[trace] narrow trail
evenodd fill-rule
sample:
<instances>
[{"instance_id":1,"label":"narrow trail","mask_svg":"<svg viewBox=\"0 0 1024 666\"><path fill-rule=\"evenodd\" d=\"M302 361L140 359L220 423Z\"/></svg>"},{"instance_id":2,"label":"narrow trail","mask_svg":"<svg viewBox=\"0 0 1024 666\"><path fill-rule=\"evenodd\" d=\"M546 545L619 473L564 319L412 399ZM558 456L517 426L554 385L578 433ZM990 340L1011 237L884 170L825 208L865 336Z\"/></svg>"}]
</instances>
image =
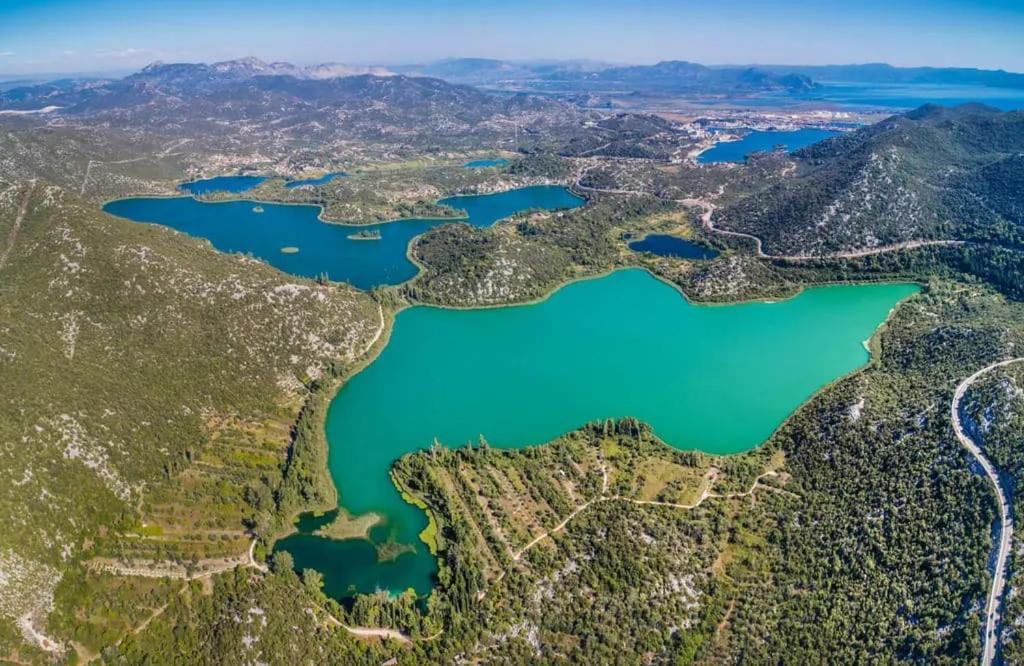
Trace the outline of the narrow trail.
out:
<instances>
[{"instance_id":1,"label":"narrow trail","mask_svg":"<svg viewBox=\"0 0 1024 666\"><path fill-rule=\"evenodd\" d=\"M160 566L157 562L147 566L120 565L116 563L105 563L97 567L110 573L127 576L136 576L182 580L189 582L212 577L239 567L251 568L263 574L269 573L268 567L255 559L254 552L257 543L257 539L252 539L245 553L236 557L222 559L211 566L195 573L189 573L185 570ZM372 627L352 627L345 625L325 611L328 622L341 627L353 635L364 637L390 638L401 643L410 643L411 639L397 630ZM136 635L144 630L154 620L164 613L169 606L169 602L155 609L141 622L130 630L128 635ZM386 328L382 305L377 303L379 324L375 334L363 350L361 355L368 353L379 340ZM185 585L177 592L182 595L189 585ZM431 640L437 637L439 633L424 640ZM124 637L116 643L123 641Z\"/></svg>"},{"instance_id":2,"label":"narrow trail","mask_svg":"<svg viewBox=\"0 0 1024 666\"><path fill-rule=\"evenodd\" d=\"M160 152L154 156L158 158L164 158L170 155L172 151L192 141L192 138L183 138L170 144Z\"/></svg>"},{"instance_id":3,"label":"narrow trail","mask_svg":"<svg viewBox=\"0 0 1024 666\"><path fill-rule=\"evenodd\" d=\"M178 595L184 594L189 588L188 582L212 577L238 567L248 567L265 574L269 572L268 567L255 560L254 551L257 541L253 538L245 555L245 561L229 563L192 575L183 575L167 572L146 572L136 569L126 569L116 572L122 575L139 575L149 577L161 577L186 581L186 584L177 591ZM404 644L411 643L413 639L399 631L393 629L373 627L359 627L345 625L327 611L321 608L329 624L340 627L355 636L366 638L388 638ZM169 601L154 609L145 619L132 628L114 644L120 645L127 636L137 635L143 631L169 608L171 602ZM438 632L432 636L420 639L426 641L433 640L440 636L442 632ZM97 655L87 661L92 662L99 656Z\"/></svg>"},{"instance_id":4,"label":"narrow trail","mask_svg":"<svg viewBox=\"0 0 1024 666\"><path fill-rule=\"evenodd\" d=\"M644 506L657 506L689 510L695 509L708 499L716 498L721 499L732 499L748 496L754 493L759 487L784 492L789 492L760 483L764 478L777 476L777 471L767 471L756 477L750 488L745 491L724 494L711 492L714 482L710 481L703 489L697 500L691 504L658 501L654 500L640 500L624 497L620 495L606 495L607 487L607 472L603 468L604 482L604 487L601 495L593 498L579 506L558 524L554 527L537 536L512 556L513 561L520 561L524 554L543 540L564 529L569 522L583 511L596 503L610 501L619 501ZM506 572L502 572L495 581L501 580Z\"/></svg>"},{"instance_id":5,"label":"narrow trail","mask_svg":"<svg viewBox=\"0 0 1024 666\"><path fill-rule=\"evenodd\" d=\"M752 495L759 488L798 497L799 495L778 487L766 485L760 482L765 478L778 476L778 472L774 470L766 471L755 478L750 488L745 491L730 493L712 493L715 477L709 475L707 485L702 489L701 494L695 502L690 504L649 500L639 500L616 495L607 495L609 480L606 466L602 464L602 489L601 494L585 502L579 506L554 527L538 535L522 548L512 554L512 562L519 562L523 555L539 543L562 530L577 516L588 508L600 502L619 501L641 506L656 506L688 510L695 509L708 499L733 499ZM478 591L477 600L485 598L487 591L503 579L508 572L507 569L500 572L487 588Z\"/></svg>"},{"instance_id":6,"label":"narrow trail","mask_svg":"<svg viewBox=\"0 0 1024 666\"><path fill-rule=\"evenodd\" d=\"M379 302L377 305L378 310L379 324L378 329L376 333L366 346L363 351L359 356L365 356L379 340L385 329L385 324L382 306Z\"/></svg>"},{"instance_id":7,"label":"narrow trail","mask_svg":"<svg viewBox=\"0 0 1024 666\"><path fill-rule=\"evenodd\" d=\"M726 230L714 226L712 219L715 208L714 202L704 199L684 199L675 201L682 204L702 208L702 213L699 218L706 231L751 240L755 243L757 256L762 258L791 261L801 261L827 259L845 259L865 257L892 252L914 249L927 246L939 246L946 245L953 246L966 245L967 241L953 240L912 240L870 248L818 255L784 255L768 254L763 251L762 242L760 238L751 234Z\"/></svg>"},{"instance_id":8,"label":"narrow trail","mask_svg":"<svg viewBox=\"0 0 1024 666\"><path fill-rule=\"evenodd\" d=\"M253 539L250 544L247 554L248 558L247 566L253 568L262 573L267 573L269 570L267 566L257 561L254 557L254 550L257 543L257 539Z\"/></svg>"},{"instance_id":9,"label":"narrow trail","mask_svg":"<svg viewBox=\"0 0 1024 666\"><path fill-rule=\"evenodd\" d=\"M168 156L171 150L191 140L186 138L179 143L168 148L163 151L152 156L146 155L136 157L113 161L89 160L83 178L82 184L80 188L80 196L85 194L91 170L94 165L115 165L132 163L149 159L160 158Z\"/></svg>"},{"instance_id":10,"label":"narrow trail","mask_svg":"<svg viewBox=\"0 0 1024 666\"><path fill-rule=\"evenodd\" d=\"M574 518L580 513L592 505L597 502L610 500L614 498L601 496L602 497L593 498L579 506L554 527L540 534L518 551L513 554L512 560L518 562L524 554L536 545L543 540L560 531Z\"/></svg>"},{"instance_id":11,"label":"narrow trail","mask_svg":"<svg viewBox=\"0 0 1024 666\"><path fill-rule=\"evenodd\" d=\"M959 409L961 401L972 383L992 370L1015 363L1024 362L1024 356L993 363L979 370L961 382L957 387L951 405L951 417L955 433L960 442L979 463L995 488L1000 515L999 542L992 585L986 606L985 616L984 644L981 659L982 666L990 666L994 661L998 643L998 633L1001 617L999 606L1005 589L1007 560L1013 533L1013 517L1009 510L1009 494L1004 487L997 471L983 451L966 433L961 422Z\"/></svg>"},{"instance_id":12,"label":"narrow trail","mask_svg":"<svg viewBox=\"0 0 1024 666\"><path fill-rule=\"evenodd\" d=\"M116 561L93 563L93 569L115 575L151 578L164 578L178 580L192 581L210 577L241 567L255 569L263 574L269 570L265 565L258 562L253 555L257 540L253 539L244 554L202 561L197 565L199 570L191 573L182 565L171 562L149 561L140 561L135 564L123 564Z\"/></svg>"},{"instance_id":13,"label":"narrow trail","mask_svg":"<svg viewBox=\"0 0 1024 666\"><path fill-rule=\"evenodd\" d=\"M90 159L84 174L82 184L80 188L80 195L84 195L86 188L89 176L93 165L95 161Z\"/></svg>"},{"instance_id":14,"label":"narrow trail","mask_svg":"<svg viewBox=\"0 0 1024 666\"><path fill-rule=\"evenodd\" d=\"M403 644L408 644L412 642L412 638L398 630L378 627L366 627L350 626L343 623L327 611L321 609L325 614L327 623L333 626L339 627L351 634L358 637L367 638L384 638L394 640ZM421 640L432 640L442 633L440 632L432 636Z\"/></svg>"},{"instance_id":15,"label":"narrow trail","mask_svg":"<svg viewBox=\"0 0 1024 666\"><path fill-rule=\"evenodd\" d=\"M869 248L817 255L810 254L792 255L764 253L761 238L751 234L722 229L714 226L712 219L716 205L707 199L681 199L672 201L685 205L701 208L702 212L699 219L703 227L707 232L750 240L754 242L757 256L766 259L793 261L799 261L858 258L930 246L953 246L966 245L967 241L953 240L912 240Z\"/></svg>"},{"instance_id":16,"label":"narrow trail","mask_svg":"<svg viewBox=\"0 0 1024 666\"><path fill-rule=\"evenodd\" d=\"M13 249L23 220L27 212L28 205L35 187L36 180L32 179L25 194L8 235L6 246L0 254L0 271L4 268L8 260L10 253Z\"/></svg>"},{"instance_id":17,"label":"narrow trail","mask_svg":"<svg viewBox=\"0 0 1024 666\"><path fill-rule=\"evenodd\" d=\"M142 621L130 629L116 641L114 642L114 646L120 646L128 636L136 636L142 632L156 619L162 615L169 607L172 601L168 601L156 608ZM79 655L85 658L85 663L89 664L94 662L100 658L101 654L97 653L88 655ZM180 596L189 588L187 584L179 589L176 594Z\"/></svg>"},{"instance_id":18,"label":"narrow trail","mask_svg":"<svg viewBox=\"0 0 1024 666\"><path fill-rule=\"evenodd\" d=\"M172 574L155 575L151 573L130 573L126 570L119 572L110 572L125 575L140 575L148 577L162 577L186 581L186 584L177 591L177 595L183 595L189 588L189 583L193 581L211 577L240 566L253 568L262 573L268 573L268 568L254 559L253 552L257 541L253 538L246 553L244 562L236 562L189 576ZM171 600L156 608L142 621L130 629L126 634L116 641L114 645L121 645L125 638L137 635L146 629L152 622L163 614L169 608ZM100 655L93 655L85 661L90 663L98 659Z\"/></svg>"}]
</instances>

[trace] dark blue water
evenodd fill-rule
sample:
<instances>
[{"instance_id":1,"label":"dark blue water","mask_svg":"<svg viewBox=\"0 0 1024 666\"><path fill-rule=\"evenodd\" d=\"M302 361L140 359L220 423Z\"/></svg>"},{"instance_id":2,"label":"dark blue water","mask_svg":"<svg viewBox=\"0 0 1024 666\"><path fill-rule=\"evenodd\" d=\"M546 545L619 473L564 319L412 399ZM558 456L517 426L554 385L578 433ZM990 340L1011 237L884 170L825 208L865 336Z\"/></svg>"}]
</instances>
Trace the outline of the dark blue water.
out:
<instances>
[{"instance_id":1,"label":"dark blue water","mask_svg":"<svg viewBox=\"0 0 1024 666\"><path fill-rule=\"evenodd\" d=\"M235 193L242 192L252 189L268 179L264 176L233 175L235 176L221 176L205 179L196 180L179 185L179 189L194 195L200 195L212 192L230 192Z\"/></svg>"},{"instance_id":2,"label":"dark blue water","mask_svg":"<svg viewBox=\"0 0 1024 666\"><path fill-rule=\"evenodd\" d=\"M330 182L336 178L348 176L343 172L332 172L318 178L294 180L286 183L285 186L288 189L292 189L303 186L319 186Z\"/></svg>"},{"instance_id":3,"label":"dark blue water","mask_svg":"<svg viewBox=\"0 0 1024 666\"><path fill-rule=\"evenodd\" d=\"M475 226L485 227L518 212L534 209L551 210L576 208L586 202L562 186L532 186L496 194L455 196L443 199L439 203L465 211L471 223Z\"/></svg>"},{"instance_id":4,"label":"dark blue water","mask_svg":"<svg viewBox=\"0 0 1024 666\"><path fill-rule=\"evenodd\" d=\"M628 247L634 251L651 253L658 256L700 260L714 259L719 253L711 248L691 242L675 236L660 234L651 234L640 240L629 242Z\"/></svg>"},{"instance_id":5,"label":"dark blue water","mask_svg":"<svg viewBox=\"0 0 1024 666\"><path fill-rule=\"evenodd\" d=\"M295 529L300 533L310 534L330 524L337 516L338 510L336 509L317 514L311 512L301 513L295 522Z\"/></svg>"},{"instance_id":6,"label":"dark blue water","mask_svg":"<svg viewBox=\"0 0 1024 666\"><path fill-rule=\"evenodd\" d=\"M508 160L499 158L493 159L485 159L475 160L465 163L464 167L471 168L501 167L508 164Z\"/></svg>"},{"instance_id":7,"label":"dark blue water","mask_svg":"<svg viewBox=\"0 0 1024 666\"><path fill-rule=\"evenodd\" d=\"M238 201L207 203L189 197L159 198L118 199L104 206L105 212L139 222L162 224L194 236L208 239L218 251L250 254L287 273L314 278L324 274L333 281L344 281L364 290L383 284L398 284L415 276L417 268L406 256L408 244L416 236L433 227L450 221L415 219L359 226L324 223L317 219L321 208L308 205L289 205ZM467 211L469 224L484 227L520 211L537 208L548 210L577 207L585 202L561 186L535 186L489 195L451 197L440 202ZM381 240L351 240L348 236L360 231L379 231ZM298 247L298 253L287 254L280 251L286 247ZM256 205L263 209L262 213L254 212Z\"/></svg>"},{"instance_id":8,"label":"dark blue water","mask_svg":"<svg viewBox=\"0 0 1024 666\"><path fill-rule=\"evenodd\" d=\"M713 147L699 155L698 161L703 164L726 162L743 162L752 152L769 151L780 145L791 152L838 134L836 131L808 128L791 131L766 131L754 130L738 141L733 141L718 143Z\"/></svg>"}]
</instances>

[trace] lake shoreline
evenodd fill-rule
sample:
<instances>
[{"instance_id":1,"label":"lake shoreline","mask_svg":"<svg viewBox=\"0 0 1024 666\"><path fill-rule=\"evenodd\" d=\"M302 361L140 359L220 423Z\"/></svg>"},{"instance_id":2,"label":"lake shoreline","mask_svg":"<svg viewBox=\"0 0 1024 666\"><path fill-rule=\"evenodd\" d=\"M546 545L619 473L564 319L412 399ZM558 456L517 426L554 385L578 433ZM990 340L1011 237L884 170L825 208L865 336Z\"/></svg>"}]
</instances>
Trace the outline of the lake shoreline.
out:
<instances>
[{"instance_id":1,"label":"lake shoreline","mask_svg":"<svg viewBox=\"0 0 1024 666\"><path fill-rule=\"evenodd\" d=\"M308 207L320 209L315 220L324 224L346 227L359 228L371 226L380 226L411 221L461 221L469 219L469 215L457 216L444 216L402 217L378 221L356 222L335 221L323 217L326 208L321 204L305 202L292 202L269 199L262 199L247 197L238 197L218 199L207 199L186 194L172 194L160 193L158 194L135 194L103 200L101 204L101 210L105 211L106 206L123 201L155 199L191 199L203 204L215 204L248 203L259 205ZM522 188L513 188L493 194L498 194ZM455 196L487 196L485 195L451 195Z\"/></svg>"},{"instance_id":2,"label":"lake shoreline","mask_svg":"<svg viewBox=\"0 0 1024 666\"><path fill-rule=\"evenodd\" d=\"M103 212L129 221L165 227L208 242L215 250L225 254L247 254L285 273L310 279L327 278L336 283L346 282L366 292L381 286L398 286L415 278L424 268L410 259L410 248L422 235L439 226L462 223L479 228L487 228L527 210L539 208L550 211L578 208L587 204L589 199L577 195L562 185L535 185L492 193L447 197L437 201L463 213L459 216L398 218L374 224L345 224L326 221L323 216L325 209L321 204L266 201L252 198L207 200L185 195L133 196L108 200L103 206ZM294 259L279 252L282 246L300 248L303 256ZM250 217L255 206L261 210L260 220ZM379 241L371 250L366 249L366 240ZM210 204L222 204L226 208L218 209Z\"/></svg>"},{"instance_id":3,"label":"lake shoreline","mask_svg":"<svg viewBox=\"0 0 1024 666\"><path fill-rule=\"evenodd\" d=\"M384 328L375 343L349 368L332 382L327 391L330 396L320 414L315 416L322 444L325 462L329 460L329 442L326 432L327 412L340 391L350 380L375 362L390 342L397 316L407 310L418 307L446 310L465 311L523 307L537 305L549 300L555 293L574 284L604 278L618 271L640 270L676 291L687 303L699 307L713 307L750 304L769 304L785 302L797 297L806 290L823 287L886 284L914 284L924 290L925 283L910 280L899 282L884 280L827 281L801 285L793 293L733 301L701 301L693 299L676 283L642 266L624 266L609 269L596 274L576 277L561 282L543 295L529 301L475 306L454 306L408 301L382 310ZM912 294L897 302L867 340L869 359L862 367L829 383L816 391L777 427L782 428L790 418L818 395L838 382L862 372L876 363L881 350L878 340L899 307L916 294ZM288 517L292 528L274 536L274 542L296 532L294 522L301 513L324 512L342 508L340 502L341 490L337 488L326 464L317 474L326 474L335 493L335 504L305 507ZM736 455L705 453L719 456ZM774 432L764 442L774 436Z\"/></svg>"},{"instance_id":4,"label":"lake shoreline","mask_svg":"<svg viewBox=\"0 0 1024 666\"><path fill-rule=\"evenodd\" d=\"M646 267L615 267L595 275L581 276L561 282L545 294L529 302L490 305L477 307L441 306L424 303L405 302L396 308L389 308L388 327L389 333L383 344L378 344L338 382L333 391L328 405L332 405L337 398L338 392L353 378L376 361L388 344L399 314L405 310L418 306L430 309L473 310L484 310L502 307L517 307L542 303L564 288L578 282L591 281L606 277L616 272L634 270L642 272L675 289L688 304L698 307L759 303L777 303L790 300L809 290L839 286L894 284L915 285L915 291L901 298L888 311L868 338L872 343L866 351L867 357L864 363L817 388L794 408L768 435L751 448L735 452L708 452L698 447L680 448L664 442L672 450L699 451L707 455L719 457L729 456L763 447L775 437L779 430L785 427L795 415L822 393L874 366L879 358L879 340L899 306L920 292L922 284L910 281L879 280L837 281L802 284L792 293L783 298L771 297L727 302L703 302L691 300L679 285L655 274ZM323 470L330 478L332 486L335 482L329 466L331 442L327 436L327 415L326 409L317 423L323 434L323 442L328 448L324 456L329 468ZM431 521L436 522L428 507L425 511L428 527L417 539L433 551L428 537ZM391 483L397 493L409 492L395 484L392 476ZM389 470L398 459L412 452L408 451L395 458L389 465ZM404 501L423 510L419 504L403 497ZM554 440L549 440L529 446L544 446ZM339 501L339 508L348 510ZM343 492L341 488L336 488L339 495Z\"/></svg>"}]
</instances>

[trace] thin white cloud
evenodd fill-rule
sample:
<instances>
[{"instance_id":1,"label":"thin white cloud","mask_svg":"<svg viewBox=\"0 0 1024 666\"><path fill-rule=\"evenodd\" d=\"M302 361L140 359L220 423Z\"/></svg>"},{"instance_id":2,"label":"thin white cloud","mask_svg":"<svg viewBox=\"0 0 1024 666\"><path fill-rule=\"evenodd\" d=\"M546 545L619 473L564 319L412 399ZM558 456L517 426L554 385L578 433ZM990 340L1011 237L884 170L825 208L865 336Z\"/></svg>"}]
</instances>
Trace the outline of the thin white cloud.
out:
<instances>
[{"instance_id":1,"label":"thin white cloud","mask_svg":"<svg viewBox=\"0 0 1024 666\"><path fill-rule=\"evenodd\" d=\"M11 57L15 55L15 52L11 51L0 51L0 57Z\"/></svg>"},{"instance_id":2,"label":"thin white cloud","mask_svg":"<svg viewBox=\"0 0 1024 666\"><path fill-rule=\"evenodd\" d=\"M141 49L130 47L125 49L113 50L97 50L94 55L100 58L122 59L150 55L156 53L151 49Z\"/></svg>"}]
</instances>

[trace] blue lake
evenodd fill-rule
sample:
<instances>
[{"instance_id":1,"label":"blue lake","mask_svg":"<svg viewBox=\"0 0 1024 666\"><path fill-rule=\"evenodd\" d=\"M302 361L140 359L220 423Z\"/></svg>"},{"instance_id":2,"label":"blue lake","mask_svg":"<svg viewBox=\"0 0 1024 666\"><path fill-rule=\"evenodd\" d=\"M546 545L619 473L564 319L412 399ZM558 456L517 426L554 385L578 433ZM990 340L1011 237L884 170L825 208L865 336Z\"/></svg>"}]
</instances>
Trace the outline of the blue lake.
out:
<instances>
[{"instance_id":1,"label":"blue lake","mask_svg":"<svg viewBox=\"0 0 1024 666\"><path fill-rule=\"evenodd\" d=\"M383 284L398 284L412 278L418 269L406 256L409 241L434 226L455 221L442 219L412 219L369 225L347 225L326 223L319 220L320 208L316 206L258 203L251 201L203 202L190 197L143 197L117 200L104 205L105 212L139 222L161 224L194 236L204 238L220 251L250 254L287 273L313 278L325 274L333 281L344 281L364 290ZM459 196L444 199L439 202L467 212L465 222L482 228L522 210L537 209L553 210L578 207L586 201L560 186L535 186L487 195ZM356 240L348 237L361 231L380 232L380 240ZM286 247L299 249L293 253L281 252Z\"/></svg>"},{"instance_id":2,"label":"blue lake","mask_svg":"<svg viewBox=\"0 0 1024 666\"><path fill-rule=\"evenodd\" d=\"M266 176L238 175L231 176L220 176L183 183L178 188L193 195L201 195L213 192L230 192L234 193L243 192L254 188L266 180Z\"/></svg>"},{"instance_id":3,"label":"blue lake","mask_svg":"<svg viewBox=\"0 0 1024 666\"><path fill-rule=\"evenodd\" d=\"M343 172L332 172L318 178L304 179L295 180L287 182L284 186L288 189L292 189L304 186L318 186L326 184L339 177L345 177L347 174Z\"/></svg>"},{"instance_id":4,"label":"blue lake","mask_svg":"<svg viewBox=\"0 0 1024 666\"><path fill-rule=\"evenodd\" d=\"M464 164L464 167L469 168L501 167L508 164L508 160L500 158L496 158L492 159L482 159L470 161Z\"/></svg>"},{"instance_id":5,"label":"blue lake","mask_svg":"<svg viewBox=\"0 0 1024 666\"><path fill-rule=\"evenodd\" d=\"M694 243L678 237L664 234L651 234L642 239L632 241L627 245L631 249L638 252L647 252L658 256L700 260L712 259L718 255L717 251L709 247Z\"/></svg>"},{"instance_id":6,"label":"blue lake","mask_svg":"<svg viewBox=\"0 0 1024 666\"><path fill-rule=\"evenodd\" d=\"M743 162L752 152L769 151L780 145L790 152L792 152L840 133L835 131L810 128L804 128L793 131L765 131L755 130L750 132L738 141L721 142L699 155L698 162L705 164L725 162Z\"/></svg>"}]
</instances>

